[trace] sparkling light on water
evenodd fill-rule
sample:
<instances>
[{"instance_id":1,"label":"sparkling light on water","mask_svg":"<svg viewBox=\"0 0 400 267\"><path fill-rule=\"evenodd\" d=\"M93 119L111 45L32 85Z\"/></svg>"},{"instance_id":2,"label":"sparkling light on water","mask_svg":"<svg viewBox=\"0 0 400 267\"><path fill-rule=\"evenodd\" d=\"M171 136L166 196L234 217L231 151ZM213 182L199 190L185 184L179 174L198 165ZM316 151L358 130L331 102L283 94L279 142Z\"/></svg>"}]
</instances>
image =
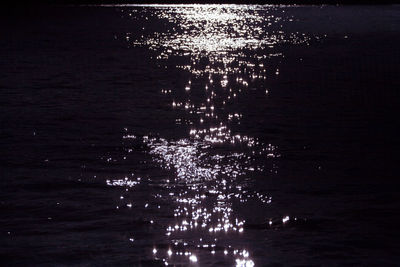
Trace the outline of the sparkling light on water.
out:
<instances>
[{"instance_id":1,"label":"sparkling light on water","mask_svg":"<svg viewBox=\"0 0 400 267\"><path fill-rule=\"evenodd\" d=\"M184 59L173 65L189 77L182 87L160 88L160 93L170 98L168 105L177 115L176 124L189 126L188 137L173 141L162 137L145 136L138 137L132 133L124 135L124 139L143 142L154 162L162 169L171 172L175 175L158 185L168 190L168 194L159 193L154 197L174 204L173 219L165 228L165 238L170 242L170 246L164 250L154 248L152 252L156 258L165 257L163 262L170 264L185 256L188 262L202 262L199 252L211 255L221 254L231 258L232 262L238 266L255 266L247 248L226 246L221 250L216 249L220 240L227 235L246 235L246 222L235 210L234 203L244 203L248 201L257 201L262 205L270 205L272 197L256 191L247 191L247 184L253 173L272 173L278 170L273 162L279 157L278 148L272 144L263 143L253 137L233 129L246 119L240 109L239 100L250 92L258 89L267 102L271 88L253 88L254 84L264 84L263 81L279 74L279 67L268 65L271 59L285 56L274 47L286 44L307 44L311 38L304 34L288 32L281 28L284 22L293 21L292 17L286 15L279 7L251 5L246 6L228 5L136 5L124 8L121 12L129 12L129 19L150 20L168 26L165 30L158 29L139 36L134 36L129 32L123 37L128 46L145 47L156 53L159 66L165 68L178 57ZM107 184L111 186L122 186L129 188L141 185L142 180L126 179L108 179ZM290 221L288 216L282 219L282 224ZM273 222L265 218L266 226Z\"/></svg>"}]
</instances>

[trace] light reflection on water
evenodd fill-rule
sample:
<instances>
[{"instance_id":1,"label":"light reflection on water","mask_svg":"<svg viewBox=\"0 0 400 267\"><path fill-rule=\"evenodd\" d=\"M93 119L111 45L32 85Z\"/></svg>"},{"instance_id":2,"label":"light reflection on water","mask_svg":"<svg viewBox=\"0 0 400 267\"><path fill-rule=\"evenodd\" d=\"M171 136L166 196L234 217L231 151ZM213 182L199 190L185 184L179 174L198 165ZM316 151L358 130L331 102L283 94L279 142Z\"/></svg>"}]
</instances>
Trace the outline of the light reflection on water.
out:
<instances>
[{"instance_id":1,"label":"light reflection on water","mask_svg":"<svg viewBox=\"0 0 400 267\"><path fill-rule=\"evenodd\" d=\"M276 57L285 57L274 47L284 44L307 44L311 39L304 34L285 32L282 28L282 22L294 19L285 15L285 11L273 6L199 5L153 6L134 6L121 9L121 13L128 14L128 19L147 20L154 20L169 26L163 31L157 31L137 37L127 33L124 38L128 46L137 46L146 47L157 52L160 66L179 57L187 59L184 64L174 66L182 71L190 74L185 86L174 88L161 88L161 93L170 96L171 111L177 113L176 124L183 124L191 126L187 137L179 140L168 140L164 138L151 136L137 137L127 132L124 138L138 140L149 148L149 153L160 168L175 172L175 177L165 180L162 186L168 190L168 194L158 193L154 196L174 204L174 218L169 225L165 225L165 237L169 244L167 248L154 247L152 253L155 259L161 259L166 264L181 262L202 262L199 253L220 254L231 258L235 266L253 266L254 263L247 248L230 245L219 245L221 239L229 235L245 235L245 219L235 212L233 202L244 203L250 199L258 201L263 205L271 203L272 197L250 189L252 173L257 172L266 174L277 171L276 161L279 156L278 148L272 144L261 143L255 138L232 130L232 126L239 125L244 118L238 107L238 99L250 90L249 86L256 81L268 79L270 75L279 75L279 69L268 65L269 59ZM108 186L119 186L130 189L141 184L141 178L107 180ZM267 102L268 88L251 88L264 91ZM281 223L286 223L290 217L283 217ZM270 161L274 163L267 167L264 163ZM126 203L127 207L132 207L132 203Z\"/></svg>"}]
</instances>

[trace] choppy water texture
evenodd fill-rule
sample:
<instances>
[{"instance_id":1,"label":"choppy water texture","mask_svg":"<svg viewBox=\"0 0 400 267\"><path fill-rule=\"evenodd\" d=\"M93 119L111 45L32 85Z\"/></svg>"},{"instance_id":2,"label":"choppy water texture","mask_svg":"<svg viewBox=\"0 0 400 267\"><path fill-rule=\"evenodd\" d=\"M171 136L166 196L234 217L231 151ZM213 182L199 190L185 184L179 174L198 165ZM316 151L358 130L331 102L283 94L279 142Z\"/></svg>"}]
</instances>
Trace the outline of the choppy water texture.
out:
<instances>
[{"instance_id":1,"label":"choppy water texture","mask_svg":"<svg viewBox=\"0 0 400 267\"><path fill-rule=\"evenodd\" d=\"M233 266L396 265L399 259L396 250L399 200L397 192L396 160L398 111L400 11L399 6L350 6L170 5L68 7L16 12L2 19L3 33L0 41L1 163L1 259L5 265L116 265L153 266L164 265L187 266Z\"/></svg>"}]
</instances>

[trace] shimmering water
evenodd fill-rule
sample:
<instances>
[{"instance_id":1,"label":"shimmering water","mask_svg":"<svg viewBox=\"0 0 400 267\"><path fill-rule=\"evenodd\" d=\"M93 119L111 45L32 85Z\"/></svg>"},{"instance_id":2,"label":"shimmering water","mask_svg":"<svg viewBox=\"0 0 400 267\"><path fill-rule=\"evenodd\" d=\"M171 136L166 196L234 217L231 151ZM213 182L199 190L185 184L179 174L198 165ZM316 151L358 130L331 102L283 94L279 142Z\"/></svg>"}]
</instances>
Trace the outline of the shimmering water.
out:
<instances>
[{"instance_id":1,"label":"shimmering water","mask_svg":"<svg viewBox=\"0 0 400 267\"><path fill-rule=\"evenodd\" d=\"M170 265L183 266L394 265L399 261L396 248L399 200L396 190L396 167L398 92L400 10L398 6L371 7L224 5L119 5L113 6L69 7L25 11L2 18L4 38L0 39L1 153L2 178L1 195L1 256L6 265L123 265L146 266Z\"/></svg>"}]
</instances>

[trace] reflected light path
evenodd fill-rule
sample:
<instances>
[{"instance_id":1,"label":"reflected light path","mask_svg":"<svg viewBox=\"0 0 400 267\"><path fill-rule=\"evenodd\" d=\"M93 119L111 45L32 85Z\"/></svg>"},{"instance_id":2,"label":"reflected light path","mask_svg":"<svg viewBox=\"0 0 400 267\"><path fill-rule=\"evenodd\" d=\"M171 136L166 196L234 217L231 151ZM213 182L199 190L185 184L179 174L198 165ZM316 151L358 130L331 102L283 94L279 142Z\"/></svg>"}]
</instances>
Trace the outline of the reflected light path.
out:
<instances>
[{"instance_id":1,"label":"reflected light path","mask_svg":"<svg viewBox=\"0 0 400 267\"><path fill-rule=\"evenodd\" d=\"M262 206L271 203L272 197L249 189L252 174L256 172L265 174L277 172L276 162L279 157L277 146L260 142L255 138L239 132L233 132L232 128L240 124L245 118L240 110L240 98L251 90L259 90L263 92L267 102L269 88L250 88L251 84L268 79L272 76L279 75L279 68L269 64L271 59L284 57L276 47L280 45L307 44L311 38L304 34L290 32L283 30L283 24L291 21L295 18L285 15L285 10L275 6L197 5L133 5L119 8L119 12L128 19L149 20L165 25L164 30L146 32L141 36L133 36L130 32L120 38L125 40L128 47L136 46L147 47L156 52L159 66L167 66L177 58L184 58L175 67L186 73L189 78L184 86L176 88L161 88L161 93L170 97L171 112L177 112L176 124L183 124L189 127L188 137L178 140L170 140L160 137L145 136L137 137L131 133L126 132L125 139L139 140L149 148L148 152L159 167L175 173L174 177L165 181L162 185L169 193L156 194L157 197L174 204L173 220L165 228L165 237L168 243L166 247L154 247L152 251L154 258L162 260L165 264L176 264L201 263L205 255L219 254L230 258L232 263L238 266L255 266L249 250L245 247L237 247L222 240L228 235L244 235L246 222L235 210L235 205L249 201L258 201ZM109 186L120 186L127 190L141 185L141 178L126 178L106 181ZM283 217L281 223L286 223L290 217ZM127 203L127 207L132 207L132 203Z\"/></svg>"}]
</instances>

